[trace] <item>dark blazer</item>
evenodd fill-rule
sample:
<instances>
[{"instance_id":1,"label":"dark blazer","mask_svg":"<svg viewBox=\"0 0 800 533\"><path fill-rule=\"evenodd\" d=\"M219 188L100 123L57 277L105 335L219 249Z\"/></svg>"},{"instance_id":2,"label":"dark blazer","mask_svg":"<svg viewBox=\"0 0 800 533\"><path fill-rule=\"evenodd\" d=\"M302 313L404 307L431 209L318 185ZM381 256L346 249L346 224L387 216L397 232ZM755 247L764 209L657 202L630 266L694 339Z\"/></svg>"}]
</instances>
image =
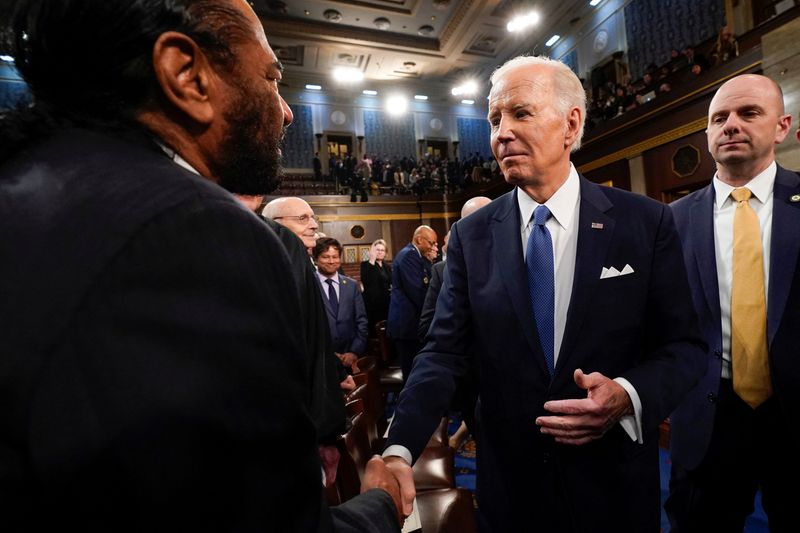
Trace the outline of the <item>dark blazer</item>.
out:
<instances>
[{"instance_id":1,"label":"dark blazer","mask_svg":"<svg viewBox=\"0 0 800 533\"><path fill-rule=\"evenodd\" d=\"M379 321L388 319L388 314L390 298L392 271L388 263L384 261L382 267L378 264L371 264L367 261L363 261L360 266L360 276L363 287L363 296L370 327L370 333L373 333L374 325Z\"/></svg>"},{"instance_id":2,"label":"dark blazer","mask_svg":"<svg viewBox=\"0 0 800 533\"><path fill-rule=\"evenodd\" d=\"M148 139L124 141L84 130L70 130L36 143L12 160L0 164L0 204L4 219L0 242L0 354L0 399L0 493L6 530L47 531L66 527L83 531L173 531L177 530L330 531L342 516L333 516L323 505L316 433L308 412L308 365L299 306L287 254L273 231L220 187L178 166ZM385 492L373 493L368 518L391 528ZM342 509L359 517L364 508Z\"/></svg>"},{"instance_id":3,"label":"dark blazer","mask_svg":"<svg viewBox=\"0 0 800 533\"><path fill-rule=\"evenodd\" d=\"M417 339L418 328L421 311L430 278L430 262L421 256L413 244L409 243L393 259L392 280L392 289L387 326L387 333L390 338L401 339Z\"/></svg>"},{"instance_id":4,"label":"dark blazer","mask_svg":"<svg viewBox=\"0 0 800 533\"><path fill-rule=\"evenodd\" d=\"M359 356L363 356L366 352L367 330L367 318L363 300L357 281L347 276L339 275L339 303L338 314L335 313L327 296L322 296L331 333L334 351L338 353L352 352ZM321 284L322 288L327 290L327 285Z\"/></svg>"},{"instance_id":5,"label":"dark blazer","mask_svg":"<svg viewBox=\"0 0 800 533\"><path fill-rule=\"evenodd\" d=\"M682 243L687 272L702 334L710 348L705 376L671 417L671 452L674 461L679 462L683 468L694 469L705 456L712 433L716 404L715 400L720 385L722 362L722 336L714 236L713 214L715 195L713 183L672 204L672 208ZM774 394L787 421L795 418L800 407L797 392L800 387L800 361L798 357L797 336L800 328L800 230L800 176L778 166L773 195L772 235L770 249L770 266L767 305L769 355ZM786 438L792 438L800 448L797 425L789 423L786 427Z\"/></svg>"},{"instance_id":6,"label":"dark blazer","mask_svg":"<svg viewBox=\"0 0 800 533\"><path fill-rule=\"evenodd\" d=\"M473 358L478 370L479 413L477 483L480 512L494 532L512 531L534 519L542 531L560 531L566 526L581 532L658 531L660 520L658 426L701 376L705 348L698 335L677 234L669 207L639 195L599 186L581 178L577 252L573 288L563 341L552 381L547 370L533 319L520 238L520 221L515 189L451 227L444 283L424 349L419 353L397 408L387 444L403 444L418 458L461 376L468 371ZM618 424L597 441L581 446L560 446L536 429L535 418L547 414L542 405L548 400L586 397L573 381L574 369L627 379L637 391L642 403L643 445L632 441ZM600 280L603 267L623 268L628 263L635 273Z\"/></svg>"},{"instance_id":7,"label":"dark blazer","mask_svg":"<svg viewBox=\"0 0 800 533\"><path fill-rule=\"evenodd\" d=\"M418 333L420 341L424 341L425 335L427 334L435 312L436 304L443 282L445 265L443 260L432 265L430 282L424 300L418 328Z\"/></svg>"}]
</instances>

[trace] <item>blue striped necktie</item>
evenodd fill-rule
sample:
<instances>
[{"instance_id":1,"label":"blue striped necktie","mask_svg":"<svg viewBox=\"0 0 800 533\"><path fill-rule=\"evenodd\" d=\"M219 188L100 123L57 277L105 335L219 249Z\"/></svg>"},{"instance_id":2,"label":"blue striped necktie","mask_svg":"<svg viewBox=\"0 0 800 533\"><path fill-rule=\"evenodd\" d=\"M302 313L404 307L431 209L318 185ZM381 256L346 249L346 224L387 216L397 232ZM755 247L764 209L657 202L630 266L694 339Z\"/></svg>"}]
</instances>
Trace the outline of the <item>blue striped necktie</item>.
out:
<instances>
[{"instance_id":1,"label":"blue striped necktie","mask_svg":"<svg viewBox=\"0 0 800 533\"><path fill-rule=\"evenodd\" d=\"M339 304L337 296L334 285L333 286L334 281L331 279L326 279L325 281L328 285L328 296L330 304L334 314L338 316Z\"/></svg>"},{"instance_id":2,"label":"blue striped necktie","mask_svg":"<svg viewBox=\"0 0 800 533\"><path fill-rule=\"evenodd\" d=\"M526 253L526 262L530 295L534 317L545 361L551 377L554 373L554 317L555 313L554 268L553 246L551 236L544 223L553 215L545 205L539 205L533 213L533 225L528 241Z\"/></svg>"}]
</instances>

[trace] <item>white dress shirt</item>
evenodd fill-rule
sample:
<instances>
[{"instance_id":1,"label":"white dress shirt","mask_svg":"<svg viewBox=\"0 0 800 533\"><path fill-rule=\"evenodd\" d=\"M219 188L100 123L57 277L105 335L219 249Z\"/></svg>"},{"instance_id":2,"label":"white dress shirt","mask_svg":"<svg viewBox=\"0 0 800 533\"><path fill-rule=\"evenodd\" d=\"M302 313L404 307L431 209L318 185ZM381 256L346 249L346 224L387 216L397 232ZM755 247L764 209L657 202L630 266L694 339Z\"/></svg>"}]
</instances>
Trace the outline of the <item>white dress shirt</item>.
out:
<instances>
[{"instance_id":1,"label":"white dress shirt","mask_svg":"<svg viewBox=\"0 0 800 533\"><path fill-rule=\"evenodd\" d=\"M737 202L730 195L735 188L723 182L715 175L713 182L715 193L714 218L715 256L716 260L720 305L722 340L722 378L731 379L731 297L733 258L733 225ZM777 168L774 160L766 169L752 179L744 186L752 192L749 204L757 215L761 229L764 274L765 298L767 298L769 283L770 250L773 206L773 192Z\"/></svg>"},{"instance_id":2,"label":"white dress shirt","mask_svg":"<svg viewBox=\"0 0 800 533\"><path fill-rule=\"evenodd\" d=\"M567 181L543 204L539 204L521 189L517 189L517 195L520 217L523 261L525 259L528 240L532 229L532 214L539 205L545 205L553 215L545 224L550 233L553 247L555 282L554 353L554 363L557 363L565 329L567 316L572 292L577 251L578 229L580 206L580 181L576 170L571 163ZM625 378L617 378L613 379L625 389L631 399L635 415L624 416L620 421L621 426L634 441L642 442L641 418L641 401L634 387Z\"/></svg>"}]
</instances>

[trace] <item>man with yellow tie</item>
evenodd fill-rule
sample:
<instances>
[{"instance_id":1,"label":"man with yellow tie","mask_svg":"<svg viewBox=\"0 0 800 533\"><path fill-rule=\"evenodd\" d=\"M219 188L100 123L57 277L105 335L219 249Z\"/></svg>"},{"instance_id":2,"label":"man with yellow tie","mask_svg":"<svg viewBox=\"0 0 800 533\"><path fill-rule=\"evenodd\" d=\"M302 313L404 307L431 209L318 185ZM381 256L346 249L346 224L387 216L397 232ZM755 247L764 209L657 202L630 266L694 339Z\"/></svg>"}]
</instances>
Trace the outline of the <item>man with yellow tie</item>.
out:
<instances>
[{"instance_id":1,"label":"man with yellow tie","mask_svg":"<svg viewBox=\"0 0 800 533\"><path fill-rule=\"evenodd\" d=\"M709 346L708 373L671 417L672 474L666 507L674 533L702 531L742 532L747 516L753 512L755 492L760 489L772 532L796 530L798 454L800 447L798 423L800 376L800 176L775 164L775 147L789 135L792 115L785 113L781 88L766 76L748 74L733 78L722 85L710 102L707 131L708 148L718 167L711 184L672 204L702 332Z\"/></svg>"}]
</instances>

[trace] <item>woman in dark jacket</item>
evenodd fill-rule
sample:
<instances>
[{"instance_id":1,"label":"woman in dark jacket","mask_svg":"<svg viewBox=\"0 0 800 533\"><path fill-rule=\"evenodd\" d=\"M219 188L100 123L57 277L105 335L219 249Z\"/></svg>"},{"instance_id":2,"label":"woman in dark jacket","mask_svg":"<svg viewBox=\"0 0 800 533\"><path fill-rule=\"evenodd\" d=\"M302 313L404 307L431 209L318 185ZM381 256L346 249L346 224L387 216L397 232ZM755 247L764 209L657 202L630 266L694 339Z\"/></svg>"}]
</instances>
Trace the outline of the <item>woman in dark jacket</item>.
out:
<instances>
[{"instance_id":1,"label":"woman in dark jacket","mask_svg":"<svg viewBox=\"0 0 800 533\"><path fill-rule=\"evenodd\" d=\"M382 239L377 239L371 246L368 261L361 262L360 271L361 279L364 289L363 295L368 318L370 335L374 334L374 327L377 322L387 319L388 315L391 285L391 269L384 261L386 254L386 242Z\"/></svg>"}]
</instances>

